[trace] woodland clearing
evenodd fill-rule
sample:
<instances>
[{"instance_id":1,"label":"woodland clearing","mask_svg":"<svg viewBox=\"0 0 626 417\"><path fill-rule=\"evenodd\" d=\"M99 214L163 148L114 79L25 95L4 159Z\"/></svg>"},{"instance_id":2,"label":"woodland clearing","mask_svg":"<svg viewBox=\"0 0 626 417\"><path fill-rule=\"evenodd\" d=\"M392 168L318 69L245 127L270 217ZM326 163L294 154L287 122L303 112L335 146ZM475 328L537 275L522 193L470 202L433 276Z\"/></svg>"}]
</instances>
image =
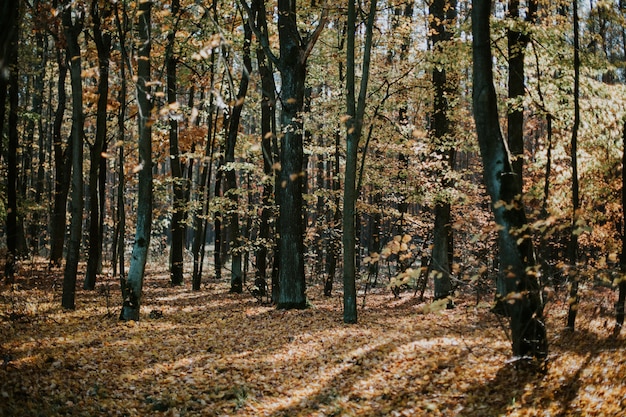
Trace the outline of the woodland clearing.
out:
<instances>
[{"instance_id":1,"label":"woodland clearing","mask_svg":"<svg viewBox=\"0 0 626 417\"><path fill-rule=\"evenodd\" d=\"M342 322L341 292L327 299L322 294L322 284L313 284L306 290L312 306L304 310L280 310L261 304L249 294L229 294L227 282L206 282L201 291L193 292L188 282L179 287L169 287L169 275L153 263L146 276L141 321L119 322L120 295L118 281L101 277L97 291L78 290L76 311L65 311L60 306L62 271L45 269L44 263L24 266L16 284L0 287L0 352L4 360L0 370L0 416L149 416L421 416L618 416L626 410L626 360L624 334L612 339L614 293L607 288L582 287L578 328L574 333L563 331L567 309L564 292L546 305L550 350L546 374L517 370L509 361L511 348L504 330L508 326L489 311L489 303L468 295L459 295L454 309L433 311L410 292L397 299L383 286L367 294L364 308L359 298L359 324L347 325Z\"/></svg>"}]
</instances>

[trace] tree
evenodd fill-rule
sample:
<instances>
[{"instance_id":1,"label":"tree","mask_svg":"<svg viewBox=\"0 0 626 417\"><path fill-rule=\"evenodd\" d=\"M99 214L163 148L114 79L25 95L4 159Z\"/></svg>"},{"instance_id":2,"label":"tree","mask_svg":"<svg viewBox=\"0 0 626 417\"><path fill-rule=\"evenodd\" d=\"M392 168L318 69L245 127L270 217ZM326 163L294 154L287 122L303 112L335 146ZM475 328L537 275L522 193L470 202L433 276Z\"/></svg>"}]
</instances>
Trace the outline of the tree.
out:
<instances>
[{"instance_id":1,"label":"tree","mask_svg":"<svg viewBox=\"0 0 626 417\"><path fill-rule=\"evenodd\" d=\"M179 140L179 121L176 114L171 114L169 120L170 166L172 176L173 198L173 204L171 224L171 230L172 240L170 250L170 280L172 285L182 285L184 268L184 241L186 228L185 224L186 202L185 195L186 181L183 176L183 170L180 157ZM166 72L167 97L170 113L176 113L178 108L177 99L177 58L174 53L176 34L180 11L180 1L172 0L171 11L173 18L176 21L168 34L168 41L165 58Z\"/></svg>"},{"instance_id":2,"label":"tree","mask_svg":"<svg viewBox=\"0 0 626 417\"><path fill-rule=\"evenodd\" d=\"M350 0L348 4L346 85L347 94L346 137L346 162L343 201L343 253L344 267L343 274L344 294L343 298L344 308L343 319L345 323L357 323L356 285L356 202L358 197L356 183L358 149L363 127L369 76L373 31L376 14L376 0L371 0L367 19L365 41L363 48L362 74L359 88L358 101L356 99L356 64L355 55L356 19L357 15L355 0Z\"/></svg>"},{"instance_id":3,"label":"tree","mask_svg":"<svg viewBox=\"0 0 626 417\"><path fill-rule=\"evenodd\" d=\"M545 327L543 321L543 306L538 278L536 274L533 245L529 235L516 236L527 223L521 196L517 192L517 182L499 124L497 98L493 80L490 28L491 0L474 0L472 14L473 56L473 109L483 166L483 174L498 229L499 254L501 269L497 287L499 299L497 312L506 315L510 320L513 354L518 357L532 356L537 359L545 359L547 354L547 341Z\"/></svg>"},{"instance_id":4,"label":"tree","mask_svg":"<svg viewBox=\"0 0 626 417\"><path fill-rule=\"evenodd\" d=\"M430 36L434 53L439 57L434 60L444 62L434 66L432 77L435 94L433 113L431 119L431 127L435 148L435 152L445 165L442 170L454 168L455 149L450 136L451 131L448 113L449 101L448 97L452 96L454 92L447 77L446 64L446 59L442 57L452 37L450 27L456 18L456 1L436 0L431 3L429 9L430 17ZM436 300L448 297L452 290L450 273L452 265L452 241L451 208L450 198L447 192L451 182L445 172L441 172L442 196L436 199L434 211L435 217L433 234L432 267L434 278L434 296Z\"/></svg>"},{"instance_id":5,"label":"tree","mask_svg":"<svg viewBox=\"0 0 626 417\"><path fill-rule=\"evenodd\" d=\"M69 309L75 309L75 301L76 283L82 236L83 211L84 207L83 196L83 152L84 124L81 54L78 38L83 29L84 19L84 10L79 6L73 8L69 2L64 5L62 21L70 63L70 74L72 97L72 124L71 133L72 161L71 192L71 201L70 208L71 212L70 233L63 283L62 307Z\"/></svg>"},{"instance_id":6,"label":"tree","mask_svg":"<svg viewBox=\"0 0 626 417\"><path fill-rule=\"evenodd\" d=\"M580 206L578 174L578 133L580 125L580 67L579 44L579 29L578 0L573 0L573 15L574 35L573 42L574 64L574 89L573 93L574 107L574 118L570 145L572 178L571 186L572 198L572 217L570 229L570 237L568 249L568 253L571 269L571 276L572 280L570 284L569 299L569 308L567 320L567 329L574 330L579 300L578 291L579 279L576 268L578 259L578 237L580 233L578 220L580 215L579 210Z\"/></svg>"},{"instance_id":7,"label":"tree","mask_svg":"<svg viewBox=\"0 0 626 417\"><path fill-rule=\"evenodd\" d=\"M5 265L5 280L10 283L14 280L17 251L17 221L18 217L17 194L17 165L18 131L19 81L18 66L18 30L19 2L16 1L12 6L5 2L4 11L8 17L14 17L13 21L5 22L7 30L2 31L3 38L0 45L2 54L0 58L0 71L4 71L0 75L2 92L0 96L2 109L0 127L4 126L5 101L8 84L9 106L9 118L8 122L9 133L7 167L7 211L6 224L7 246L7 257ZM5 66L9 68L8 83L6 83ZM6 10L7 6L11 10ZM5 33L7 37L4 39Z\"/></svg>"},{"instance_id":8,"label":"tree","mask_svg":"<svg viewBox=\"0 0 626 417\"><path fill-rule=\"evenodd\" d=\"M152 2L147 0L139 1L138 12L138 25L139 39L137 71L136 94L138 105L139 163L137 167L138 177L137 216L135 237L128 276L125 280L122 276L123 283L122 287L123 303L120 316L120 320L139 320L142 290L151 235L152 209L152 150L151 146L152 134L152 103L150 93L151 62L150 57L152 41L151 36L151 14Z\"/></svg>"},{"instance_id":9,"label":"tree","mask_svg":"<svg viewBox=\"0 0 626 417\"><path fill-rule=\"evenodd\" d=\"M228 214L228 226L231 254L231 285L230 292L241 293L243 289L242 254L239 220L239 205L238 201L235 160L235 149L241 121L241 116L249 84L249 79L252 68L250 53L252 35L251 22L247 22L244 26L243 59L243 65L240 83L236 98L235 104L232 109L228 126L225 150L225 165L226 187L225 194L229 199L231 203ZM250 15L247 19L254 19Z\"/></svg>"},{"instance_id":10,"label":"tree","mask_svg":"<svg viewBox=\"0 0 626 417\"><path fill-rule=\"evenodd\" d=\"M281 92L279 100L281 104L280 163L279 186L275 191L279 210L278 226L279 244L278 250L279 264L279 283L277 308L306 308L304 258L304 239L303 183L305 175L302 170L304 157L302 115L304 99L307 60L326 22L326 10L323 11L317 26L312 32L303 38L297 21L297 3L290 0L278 0L278 11L279 57L276 57L270 48L268 35L255 28L267 56L281 73ZM241 0L242 4L250 17L253 13L247 2Z\"/></svg>"},{"instance_id":11,"label":"tree","mask_svg":"<svg viewBox=\"0 0 626 417\"><path fill-rule=\"evenodd\" d=\"M99 72L96 123L96 132L93 144L90 148L90 158L89 179L88 183L90 216L89 221L89 243L87 268L83 285L84 289L94 290L96 281L96 276L101 268L102 258L102 244L103 232L102 227L104 202L100 192L104 186L101 182L101 170L105 169L102 162L104 158L102 154L106 143L107 129L107 111L109 91L109 63L111 48L111 33L102 28L102 20L107 19L111 12L110 3L105 3L101 9L98 0L92 0L91 7L91 13L93 25L93 36L98 55L98 66Z\"/></svg>"},{"instance_id":12,"label":"tree","mask_svg":"<svg viewBox=\"0 0 626 417\"><path fill-rule=\"evenodd\" d=\"M53 205L50 220L50 266L60 266L63 258L63 251L65 240L67 213L66 207L70 184L72 152L71 140L63 141L62 132L67 100L66 83L68 68L68 54L67 47L63 44L61 35L54 32L54 37L57 48L56 53L56 59L58 68L57 89L57 106L55 111L52 132L52 137L55 173L54 178Z\"/></svg>"}]
</instances>

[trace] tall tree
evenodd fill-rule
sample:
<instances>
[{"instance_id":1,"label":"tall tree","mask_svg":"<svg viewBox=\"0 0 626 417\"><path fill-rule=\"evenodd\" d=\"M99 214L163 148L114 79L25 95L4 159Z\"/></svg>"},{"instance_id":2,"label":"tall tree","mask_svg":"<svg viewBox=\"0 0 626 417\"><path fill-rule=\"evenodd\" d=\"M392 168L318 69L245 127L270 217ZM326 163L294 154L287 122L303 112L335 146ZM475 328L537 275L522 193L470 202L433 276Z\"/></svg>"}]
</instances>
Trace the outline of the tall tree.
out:
<instances>
[{"instance_id":1,"label":"tall tree","mask_svg":"<svg viewBox=\"0 0 626 417\"><path fill-rule=\"evenodd\" d=\"M93 24L93 36L97 51L99 76L98 85L98 94L96 120L96 131L93 144L90 148L90 163L88 183L89 197L89 243L87 267L83 285L83 289L94 290L97 274L101 268L102 260L102 239L103 235L102 224L103 213L102 212L103 202L99 192L105 184L100 184L102 162L104 158L102 154L105 146L107 134L107 112L109 89L109 61L111 49L111 34L107 29L102 27L102 20L107 19L111 12L110 3L106 2L102 4L96 0L92 0L90 12Z\"/></svg>"},{"instance_id":2,"label":"tall tree","mask_svg":"<svg viewBox=\"0 0 626 417\"><path fill-rule=\"evenodd\" d=\"M545 327L543 321L543 306L538 278L535 272L535 263L533 245L529 237L518 237L515 233L527 224L521 197L517 192L517 186L515 176L508 151L499 124L497 97L493 80L490 28L491 0L473 0L472 16L473 54L473 109L483 165L484 178L491 200L495 220L498 225L499 255L501 268L497 288L500 299L497 312L504 314L510 319L513 354L518 357L531 356L538 359L545 359L547 352L547 341Z\"/></svg>"},{"instance_id":3,"label":"tall tree","mask_svg":"<svg viewBox=\"0 0 626 417\"><path fill-rule=\"evenodd\" d=\"M620 258L620 271L622 274L618 284L618 299L615 305L616 324L613 332L616 337L620 333L624 323L626 303L626 168L626 116L623 117L622 124L622 188L621 192L622 220L622 227L621 234L622 246ZM622 26L621 34L622 42L623 60L626 61L626 27ZM626 0L619 0L619 8L626 17Z\"/></svg>"},{"instance_id":4,"label":"tall tree","mask_svg":"<svg viewBox=\"0 0 626 417\"><path fill-rule=\"evenodd\" d=\"M17 196L18 115L19 97L18 50L18 28L19 2L15 1L13 5L4 5L2 10L15 19L6 23L7 38L2 40L1 48L0 69L4 72L6 66L9 72L9 82L5 83L6 74L0 74L2 81L2 90L3 100L0 104L3 108L1 127L3 127L6 90L8 83L9 106L9 113L8 128L9 132L7 163L7 210L6 225L7 247L7 257L5 265L5 278L7 282L13 282L15 273L15 266L17 254L18 213ZM6 31L3 29L3 38ZM7 6L11 10L6 10Z\"/></svg>"},{"instance_id":5,"label":"tall tree","mask_svg":"<svg viewBox=\"0 0 626 417\"><path fill-rule=\"evenodd\" d=\"M183 174L183 169L180 156L179 141L179 121L176 114L178 110L177 99L177 71L178 59L174 53L176 34L180 10L180 1L172 0L171 5L172 16L175 21L169 33L165 59L166 71L167 98L170 109L169 132L170 167L172 176L173 202L171 225L171 232L172 240L170 248L170 281L172 285L182 285L184 268L184 243L186 229L185 216L187 206L185 197L186 181Z\"/></svg>"},{"instance_id":6,"label":"tall tree","mask_svg":"<svg viewBox=\"0 0 626 417\"><path fill-rule=\"evenodd\" d=\"M326 9L322 13L318 25L312 32L303 37L297 19L297 3L292 0L278 0L278 17L279 57L275 56L269 46L269 38L255 27L255 32L259 36L268 57L280 72L281 80L281 91L279 99L281 104L280 163L279 189L274 190L279 207L278 232L280 241L279 248L279 284L277 308L306 308L304 254L304 237L305 223L303 205L304 174L302 170L304 157L302 112L304 107L305 84L307 61L318 38L326 22ZM240 0L250 17L253 13L247 2Z\"/></svg>"},{"instance_id":7,"label":"tall tree","mask_svg":"<svg viewBox=\"0 0 626 417\"><path fill-rule=\"evenodd\" d=\"M435 299L442 299L448 297L452 289L450 273L452 260L452 250L451 203L446 191L451 185L448 175L444 173L441 177L442 196L435 201L435 219L433 235L432 264L432 269L434 277L434 285ZM432 76L434 91L434 106L431 121L431 129L436 153L438 157L445 165L441 170L454 169L455 149L450 136L451 131L448 113L449 107L448 97L454 93L447 76L446 64L434 65ZM441 55L449 45L452 35L450 28L456 18L456 0L435 0L429 5L430 36L434 54Z\"/></svg>"},{"instance_id":8,"label":"tall tree","mask_svg":"<svg viewBox=\"0 0 626 417\"><path fill-rule=\"evenodd\" d=\"M231 260L231 282L230 292L241 293L243 289L243 281L241 241L241 233L239 225L239 204L237 190L235 159L235 149L241 121L241 116L249 84L249 79L252 68L250 52L252 36L251 22L247 22L244 26L243 61L242 73L238 92L229 119L225 150L225 173L226 181L225 194L229 199L231 203L228 213L228 235L230 240ZM253 19L252 15L247 19Z\"/></svg>"},{"instance_id":9,"label":"tall tree","mask_svg":"<svg viewBox=\"0 0 626 417\"><path fill-rule=\"evenodd\" d=\"M151 145L152 135L152 99L150 94L151 60L151 48L152 44L151 31L151 18L152 2L148 0L141 0L138 6L138 30L139 34L136 91L138 106L138 130L139 138L138 142L139 154L138 177L137 216L135 237L128 276L124 281L122 286L123 304L120 316L120 320L139 320L142 291L151 234L152 210L152 149Z\"/></svg>"},{"instance_id":10,"label":"tall tree","mask_svg":"<svg viewBox=\"0 0 626 417\"><path fill-rule=\"evenodd\" d=\"M574 107L574 118L570 145L572 177L571 187L572 205L572 218L570 228L570 238L568 248L568 252L571 271L571 278L569 296L569 307L567 321L567 329L574 330L579 301L578 290L579 282L576 265L578 261L578 235L580 234L578 220L580 216L579 210L580 206L579 195L578 162L578 133L580 125L580 80L579 27L578 0L573 0L573 20L574 32L573 42L574 56L573 60L574 72L574 89L573 93Z\"/></svg>"},{"instance_id":11,"label":"tall tree","mask_svg":"<svg viewBox=\"0 0 626 417\"><path fill-rule=\"evenodd\" d=\"M256 253L256 277L255 284L261 296L265 296L267 285L266 273L267 269L268 247L271 240L270 220L273 214L271 197L274 191L273 185L275 181L274 168L275 157L273 148L276 138L276 121L275 113L276 105L274 73L272 63L267 58L263 48L260 44L256 52L259 74L261 78L261 134L263 161L263 171L266 176L273 179L263 184L262 209L259 230L259 238L262 242ZM252 6L256 14L256 28L267 38L267 27L265 2L261 0L254 0Z\"/></svg>"},{"instance_id":12,"label":"tall tree","mask_svg":"<svg viewBox=\"0 0 626 417\"><path fill-rule=\"evenodd\" d=\"M50 266L60 266L62 261L66 230L67 214L66 208L71 176L72 151L71 137L65 142L62 137L62 130L67 102L66 81L68 69L68 52L61 39L58 36L55 40L57 45L56 59L58 68L57 91L57 106L55 110L52 133L55 178L53 197L53 205L50 222Z\"/></svg>"},{"instance_id":13,"label":"tall tree","mask_svg":"<svg viewBox=\"0 0 626 417\"><path fill-rule=\"evenodd\" d=\"M346 162L343 201L343 257L344 263L343 277L344 293L343 300L344 308L343 319L345 323L357 323L356 280L356 201L358 197L356 183L358 149L362 131L365 111L370 65L373 31L376 14L376 0L371 0L365 29L366 33L363 48L363 56L362 71L357 102L356 93L356 47L355 43L357 14L355 0L350 0L348 4L347 31L346 97L347 101L346 140Z\"/></svg>"},{"instance_id":14,"label":"tall tree","mask_svg":"<svg viewBox=\"0 0 626 417\"><path fill-rule=\"evenodd\" d=\"M70 209L71 213L70 228L70 234L63 283L62 306L68 309L75 309L75 301L76 283L82 236L83 211L84 207L83 194L83 156L84 122L82 80L81 55L79 43L79 37L83 29L85 11L80 5L72 7L72 3L68 2L64 4L62 21L70 63L70 74L72 97L72 124L71 133L72 161L71 200Z\"/></svg>"}]
</instances>

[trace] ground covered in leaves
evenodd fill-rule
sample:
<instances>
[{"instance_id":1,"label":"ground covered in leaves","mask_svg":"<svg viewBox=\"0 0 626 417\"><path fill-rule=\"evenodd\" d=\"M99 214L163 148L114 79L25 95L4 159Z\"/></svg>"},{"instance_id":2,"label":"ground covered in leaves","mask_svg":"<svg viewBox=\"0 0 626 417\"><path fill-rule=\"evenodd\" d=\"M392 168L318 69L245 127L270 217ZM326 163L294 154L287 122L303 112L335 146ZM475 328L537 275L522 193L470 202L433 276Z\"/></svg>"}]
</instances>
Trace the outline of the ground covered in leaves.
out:
<instances>
[{"instance_id":1,"label":"ground covered in leaves","mask_svg":"<svg viewBox=\"0 0 626 417\"><path fill-rule=\"evenodd\" d=\"M146 278L141 322L119 322L120 288L114 280L102 280L95 292L78 291L76 311L63 311L60 306L62 272L26 266L16 285L0 287L0 416L153 416L424 416L618 416L626 410L626 357L624 335L611 339L613 293L608 289L584 288L576 333L563 332L567 306L557 299L546 306L550 346L549 365L545 375L517 370L510 362L510 344L498 318L489 312L489 303L477 303L470 295L459 298L454 310L431 309L408 293L396 300L386 288L368 294L357 325L342 324L341 294L326 299L314 284L307 291L312 307L298 311L280 311L257 302L250 294L229 294L227 284L208 282L200 292L192 292L189 284L171 289L165 272L152 271Z\"/></svg>"}]
</instances>

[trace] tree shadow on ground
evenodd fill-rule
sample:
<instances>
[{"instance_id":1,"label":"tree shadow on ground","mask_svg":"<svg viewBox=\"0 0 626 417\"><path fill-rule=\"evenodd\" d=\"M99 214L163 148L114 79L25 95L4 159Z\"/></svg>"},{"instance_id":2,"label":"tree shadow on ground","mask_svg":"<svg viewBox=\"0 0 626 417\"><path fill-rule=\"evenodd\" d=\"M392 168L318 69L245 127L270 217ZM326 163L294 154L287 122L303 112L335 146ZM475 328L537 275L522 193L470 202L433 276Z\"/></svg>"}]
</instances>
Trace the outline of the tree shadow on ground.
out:
<instances>
[{"instance_id":1,"label":"tree shadow on ground","mask_svg":"<svg viewBox=\"0 0 626 417\"><path fill-rule=\"evenodd\" d=\"M489 380L484 383L480 383L467 390L462 405L463 408L459 415L471 417L485 417L505 415L510 408L515 407L516 403L522 399L526 400L529 393L528 388L539 385L543 378L543 375L533 370L525 369L518 369L513 363L507 363L498 370L494 378Z\"/></svg>"}]
</instances>

